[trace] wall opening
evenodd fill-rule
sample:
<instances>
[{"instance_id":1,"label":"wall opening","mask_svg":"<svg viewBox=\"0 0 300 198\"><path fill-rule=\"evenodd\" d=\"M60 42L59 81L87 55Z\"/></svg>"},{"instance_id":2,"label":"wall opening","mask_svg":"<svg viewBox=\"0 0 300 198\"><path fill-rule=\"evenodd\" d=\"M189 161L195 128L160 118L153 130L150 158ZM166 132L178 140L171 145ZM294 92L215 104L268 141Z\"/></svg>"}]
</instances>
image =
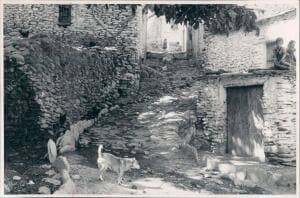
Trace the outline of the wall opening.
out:
<instances>
[{"instance_id":1,"label":"wall opening","mask_svg":"<svg viewBox=\"0 0 300 198\"><path fill-rule=\"evenodd\" d=\"M35 99L35 93L31 81L24 72L20 70L17 66L6 61L5 64L5 72L4 79L5 84L4 105L5 103L4 112L4 130L5 158L5 162L16 161L20 158L24 159L28 161L40 159L46 152L45 145L48 139L47 135L41 130L39 122L42 114L40 106Z\"/></svg>"},{"instance_id":2,"label":"wall opening","mask_svg":"<svg viewBox=\"0 0 300 198\"><path fill-rule=\"evenodd\" d=\"M70 5L59 5L59 10L58 25L61 26L66 27L70 25L71 25L71 18L72 20L71 12L72 6Z\"/></svg>"},{"instance_id":3,"label":"wall opening","mask_svg":"<svg viewBox=\"0 0 300 198\"><path fill-rule=\"evenodd\" d=\"M263 85L254 85L256 86L236 87L230 87L226 89L227 94L226 98L227 106L227 131L226 152L234 156L249 157L253 157L258 159L261 161L265 160L263 137L262 130L263 132L263 109L262 105L263 89Z\"/></svg>"}]
</instances>

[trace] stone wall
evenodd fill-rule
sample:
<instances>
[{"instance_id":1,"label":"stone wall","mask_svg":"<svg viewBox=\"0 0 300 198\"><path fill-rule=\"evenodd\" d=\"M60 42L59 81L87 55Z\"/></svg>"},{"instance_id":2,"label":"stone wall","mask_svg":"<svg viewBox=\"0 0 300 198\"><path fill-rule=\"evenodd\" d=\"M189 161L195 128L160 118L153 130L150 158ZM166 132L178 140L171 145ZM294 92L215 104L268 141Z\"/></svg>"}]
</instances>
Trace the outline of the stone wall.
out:
<instances>
[{"instance_id":1,"label":"stone wall","mask_svg":"<svg viewBox=\"0 0 300 198\"><path fill-rule=\"evenodd\" d=\"M199 100L197 104L198 129L199 137L210 142L212 150L216 152L224 153L225 149L227 124L226 121L226 87L232 87L258 85L263 85L263 104L264 126L263 132L264 136L265 153L267 158L271 161L275 161L284 164L294 164L296 155L296 95L295 80L295 72L270 70L245 74L235 74L211 75L203 76L198 83L199 89Z\"/></svg>"},{"instance_id":2,"label":"stone wall","mask_svg":"<svg viewBox=\"0 0 300 198\"><path fill-rule=\"evenodd\" d=\"M278 37L283 37L284 41L284 47L288 44L289 40L297 40L296 32L293 31L289 28L297 27L296 14L296 10L293 10L281 15L267 19L258 22L260 30L259 36L255 36L255 31L250 33L246 33L242 31L234 32L230 33L229 36L223 35L213 35L206 32L205 35L205 50L203 55L206 61L205 69L216 71L222 69L229 72L246 72L250 69L267 68L271 66L267 64L267 53L266 42L273 41ZM285 26L284 23L289 23L289 26Z\"/></svg>"},{"instance_id":3,"label":"stone wall","mask_svg":"<svg viewBox=\"0 0 300 198\"><path fill-rule=\"evenodd\" d=\"M133 70L134 66L128 59L128 55L125 51L111 50L106 50L98 46L87 48L80 48L64 45L48 36L44 35L36 35L29 38L5 38L4 47L5 65L5 102L6 106L5 113L5 134L7 141L11 141L10 145L17 145L16 140L20 141L18 145L27 145L30 143L46 146L44 143L50 136L55 139L70 126L69 125L83 119L88 119L97 115L102 108L107 108L112 105L112 101L120 97L122 90L120 81L125 80L130 83L134 84ZM11 129L16 130L13 134ZM15 148L22 148L21 146Z\"/></svg>"},{"instance_id":4,"label":"stone wall","mask_svg":"<svg viewBox=\"0 0 300 198\"><path fill-rule=\"evenodd\" d=\"M10 105L6 106L6 116L5 133L15 145L20 143L24 145L29 142L44 141L50 136L58 136L60 132L64 132L70 124L74 123L81 119L87 119L91 116L97 116L99 109L108 107L114 99L133 95L139 89L140 59L144 53L143 45L145 40L142 30L144 25L141 5L134 10L128 5L121 7L117 5L91 5L77 4L71 6L71 25L64 27L58 25L59 11L59 4L6 4L4 8L4 16L5 78L6 82L5 103ZM7 132L13 129L17 132ZM19 104L24 106L18 109ZM20 142L13 141L18 138Z\"/></svg>"},{"instance_id":5,"label":"stone wall","mask_svg":"<svg viewBox=\"0 0 300 198\"><path fill-rule=\"evenodd\" d=\"M145 22L143 19L142 6L138 6L134 12L130 5L121 8L117 5L104 5L99 4L95 5L81 4L72 5L71 12L71 26L63 27L58 25L59 9L59 4L6 4L4 7L4 36L8 38L11 37L20 36L19 31L29 31L29 37L38 33L49 35L53 39L57 40L65 45L70 45L74 47L87 47L94 45L105 47L113 47L127 55L127 59L131 62L132 68L132 72L124 78L123 83L124 91L128 95L132 94L132 91L137 90L139 85L140 59L144 57L145 53L145 37L144 30ZM127 77L134 78L134 83L128 81Z\"/></svg>"},{"instance_id":6,"label":"stone wall","mask_svg":"<svg viewBox=\"0 0 300 198\"><path fill-rule=\"evenodd\" d=\"M137 53L135 56L140 55L142 50L142 37L139 33L143 26L142 11L142 7L138 6L134 13L129 5L121 9L121 8L116 5L110 5L106 6L101 4L95 5L90 5L80 4L72 5L71 14L71 25L64 28L64 27L58 25L59 9L59 4L6 4L4 7L4 36L15 35L21 30L29 30L30 34L41 33L52 34L61 39L62 42L80 46L86 43L88 38L92 41L104 46L113 46L121 48L124 50L134 49ZM132 55L134 59L139 58Z\"/></svg>"}]
</instances>

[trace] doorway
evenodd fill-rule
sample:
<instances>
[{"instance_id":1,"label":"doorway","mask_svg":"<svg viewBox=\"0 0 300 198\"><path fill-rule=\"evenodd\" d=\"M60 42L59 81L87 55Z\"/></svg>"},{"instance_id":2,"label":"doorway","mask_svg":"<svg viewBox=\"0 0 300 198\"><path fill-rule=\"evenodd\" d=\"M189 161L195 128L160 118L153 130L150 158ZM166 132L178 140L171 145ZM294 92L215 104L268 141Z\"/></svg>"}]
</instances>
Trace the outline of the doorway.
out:
<instances>
[{"instance_id":1,"label":"doorway","mask_svg":"<svg viewBox=\"0 0 300 198\"><path fill-rule=\"evenodd\" d=\"M227 99L226 97L227 105L227 144L226 149L227 153L234 155L232 156L251 157L257 158L261 161L265 160L263 141L263 134L262 134L264 122L263 119L263 109L262 105L263 89L263 85L257 85L255 86L237 87L233 87L227 88Z\"/></svg>"}]
</instances>

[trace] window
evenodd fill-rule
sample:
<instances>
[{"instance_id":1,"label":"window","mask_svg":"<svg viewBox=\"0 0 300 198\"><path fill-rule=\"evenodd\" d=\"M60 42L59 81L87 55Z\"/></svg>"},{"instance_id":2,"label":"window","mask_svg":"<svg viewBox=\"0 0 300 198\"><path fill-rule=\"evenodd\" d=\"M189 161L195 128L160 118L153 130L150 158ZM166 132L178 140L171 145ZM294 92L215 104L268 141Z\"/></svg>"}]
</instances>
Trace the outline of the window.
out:
<instances>
[{"instance_id":1,"label":"window","mask_svg":"<svg viewBox=\"0 0 300 198\"><path fill-rule=\"evenodd\" d=\"M273 57L273 51L275 47L275 41L269 41L266 43L266 47L267 53L266 51L267 59L267 67L269 68L274 66Z\"/></svg>"},{"instance_id":2,"label":"window","mask_svg":"<svg viewBox=\"0 0 300 198\"><path fill-rule=\"evenodd\" d=\"M71 5L59 5L59 12L58 25L65 27L67 27L67 26L71 25L71 7L72 9Z\"/></svg>"}]
</instances>

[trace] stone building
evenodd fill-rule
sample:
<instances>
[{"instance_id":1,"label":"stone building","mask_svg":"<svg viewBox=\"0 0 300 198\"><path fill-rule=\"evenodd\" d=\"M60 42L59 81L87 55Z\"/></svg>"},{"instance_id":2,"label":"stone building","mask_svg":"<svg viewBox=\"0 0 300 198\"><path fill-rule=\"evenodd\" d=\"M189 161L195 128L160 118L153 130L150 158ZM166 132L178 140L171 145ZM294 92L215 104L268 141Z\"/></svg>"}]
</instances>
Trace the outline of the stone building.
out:
<instances>
[{"instance_id":1,"label":"stone building","mask_svg":"<svg viewBox=\"0 0 300 198\"><path fill-rule=\"evenodd\" d=\"M106 46L124 46L135 49L140 57L142 53L143 44L142 42L143 32L141 31L143 26L142 7L138 5L135 10L128 6L119 7L115 5L95 5L83 4L69 5L47 4L6 4L4 8L4 36L13 35L21 29L28 30L31 34L40 33L50 33L57 36L67 43L72 43L72 45L80 45L87 41L89 37L91 41L100 43Z\"/></svg>"},{"instance_id":2,"label":"stone building","mask_svg":"<svg viewBox=\"0 0 300 198\"><path fill-rule=\"evenodd\" d=\"M142 8L128 5L121 6L115 5L86 5L82 4L70 5L46 4L4 4L4 13L5 101L5 144L22 150L23 146L38 146L44 149L49 137L55 138L70 125L84 119L90 119L103 109L107 110L114 104L110 103L120 97L126 97L135 93L139 88L140 60L143 55L143 34L141 30L143 26ZM35 153L35 148L29 150ZM37 141L41 143L37 145Z\"/></svg>"},{"instance_id":3,"label":"stone building","mask_svg":"<svg viewBox=\"0 0 300 198\"><path fill-rule=\"evenodd\" d=\"M241 31L232 33L228 36L224 35L212 35L205 33L204 39L206 44L201 58L205 57L206 63L203 69L209 71L206 75L202 76L197 84L199 85L199 100L197 106L199 129L199 136L207 140L211 143L211 147L215 152L223 154L227 153L239 156L248 156L260 159L262 161L268 160L287 165L295 165L296 153L296 77L295 67L290 70L276 70L272 69L272 51L274 46L274 42L277 37L283 37L285 45L291 40L298 42L298 32L295 8L285 7L280 6L284 10L276 10L271 7L267 8L265 14L258 14L258 22L260 30L260 35L256 37L255 32L246 34Z\"/></svg>"},{"instance_id":4,"label":"stone building","mask_svg":"<svg viewBox=\"0 0 300 198\"><path fill-rule=\"evenodd\" d=\"M147 51L150 52L162 52L164 51L163 47L163 43L166 38L166 51L171 52L185 52L186 50L186 45L187 37L186 39L187 34L187 30L186 26L180 24L176 25L171 23L167 23L165 18L164 16L158 17L155 16L154 13L149 12L147 17L147 33L148 31L147 40Z\"/></svg>"}]
</instances>

